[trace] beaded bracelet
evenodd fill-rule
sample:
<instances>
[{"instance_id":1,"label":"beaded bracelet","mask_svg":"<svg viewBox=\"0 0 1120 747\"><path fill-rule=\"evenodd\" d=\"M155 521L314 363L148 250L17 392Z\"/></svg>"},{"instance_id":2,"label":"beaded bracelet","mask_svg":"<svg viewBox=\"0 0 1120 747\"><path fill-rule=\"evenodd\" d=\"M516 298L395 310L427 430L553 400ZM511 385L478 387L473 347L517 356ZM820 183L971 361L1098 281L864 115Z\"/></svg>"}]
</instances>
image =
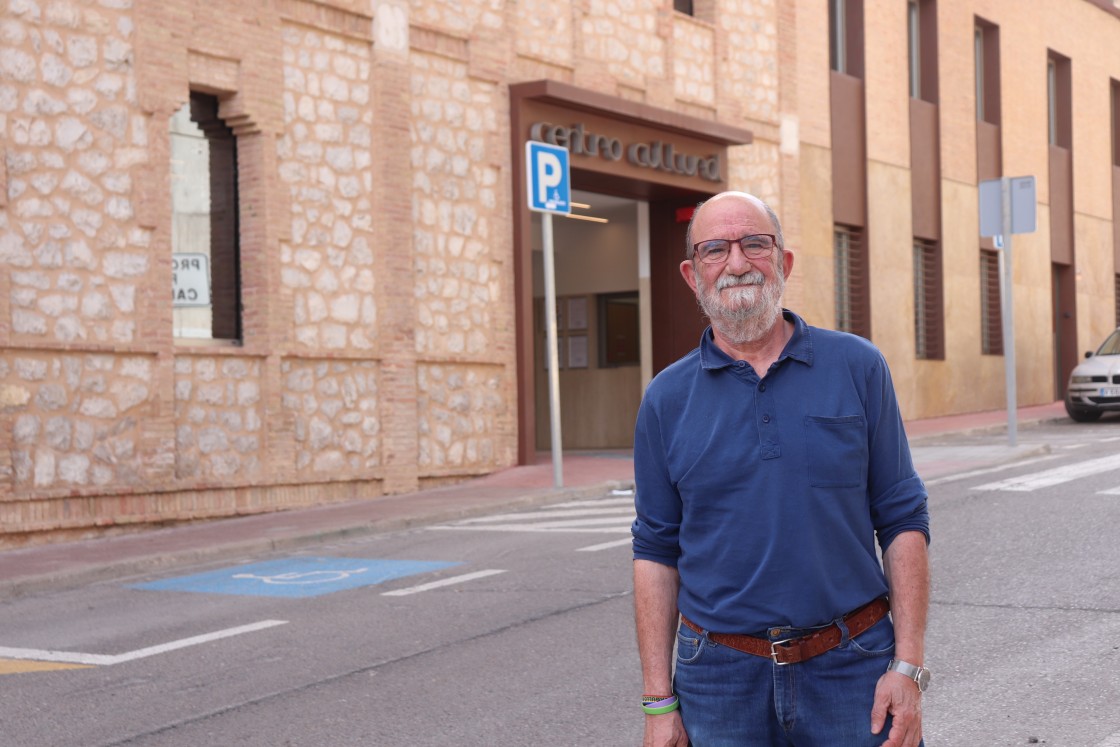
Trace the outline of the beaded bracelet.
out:
<instances>
[{"instance_id":1,"label":"beaded bracelet","mask_svg":"<svg viewBox=\"0 0 1120 747\"><path fill-rule=\"evenodd\" d=\"M649 715L659 715L669 713L679 708L679 701L677 696L673 695L656 701L645 702L643 698L642 708L645 713Z\"/></svg>"}]
</instances>

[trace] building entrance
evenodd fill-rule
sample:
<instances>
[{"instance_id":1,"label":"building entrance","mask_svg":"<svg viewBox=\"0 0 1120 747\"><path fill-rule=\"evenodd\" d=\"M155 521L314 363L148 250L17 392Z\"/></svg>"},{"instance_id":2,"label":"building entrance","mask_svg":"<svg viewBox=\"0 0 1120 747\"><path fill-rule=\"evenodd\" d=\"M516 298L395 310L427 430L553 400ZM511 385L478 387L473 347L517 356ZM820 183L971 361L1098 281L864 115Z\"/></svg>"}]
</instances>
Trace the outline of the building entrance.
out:
<instances>
[{"instance_id":1,"label":"building entrance","mask_svg":"<svg viewBox=\"0 0 1120 747\"><path fill-rule=\"evenodd\" d=\"M751 142L751 132L546 80L511 85L511 101L516 301L518 338L518 459L521 464L535 463L538 452L551 449L542 248L540 217L529 212L525 200L524 143L534 139L569 149L575 218L553 218L559 348L561 429L564 449L631 448L634 421L644 388L655 373L696 346L705 322L678 268L684 256L686 229L696 203L727 188L727 147Z\"/></svg>"}]
</instances>

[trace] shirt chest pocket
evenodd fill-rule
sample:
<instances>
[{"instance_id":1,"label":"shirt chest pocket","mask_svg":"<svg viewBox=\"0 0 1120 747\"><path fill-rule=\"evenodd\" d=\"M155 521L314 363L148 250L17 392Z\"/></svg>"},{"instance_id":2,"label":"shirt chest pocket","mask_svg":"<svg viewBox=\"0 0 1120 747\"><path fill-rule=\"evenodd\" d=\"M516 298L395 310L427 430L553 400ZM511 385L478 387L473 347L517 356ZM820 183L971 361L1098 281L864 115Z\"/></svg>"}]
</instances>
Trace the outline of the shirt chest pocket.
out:
<instances>
[{"instance_id":1,"label":"shirt chest pocket","mask_svg":"<svg viewBox=\"0 0 1120 747\"><path fill-rule=\"evenodd\" d=\"M865 483L868 457L866 418L862 415L834 417L805 416L806 450L810 483L812 487L843 488L858 487Z\"/></svg>"}]
</instances>

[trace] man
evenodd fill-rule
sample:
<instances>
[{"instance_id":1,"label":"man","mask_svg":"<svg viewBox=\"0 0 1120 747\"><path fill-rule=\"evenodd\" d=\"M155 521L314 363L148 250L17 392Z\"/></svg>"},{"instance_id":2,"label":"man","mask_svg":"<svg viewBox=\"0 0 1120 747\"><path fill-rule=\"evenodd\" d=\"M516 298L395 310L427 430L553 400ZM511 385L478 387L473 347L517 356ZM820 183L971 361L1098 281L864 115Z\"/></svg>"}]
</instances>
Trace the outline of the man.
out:
<instances>
[{"instance_id":1,"label":"man","mask_svg":"<svg viewBox=\"0 0 1120 747\"><path fill-rule=\"evenodd\" d=\"M645 744L705 747L864 747L915 747L921 743L920 695L930 680L924 665L924 635L928 603L928 517L925 488L915 473L887 365L878 350L860 337L812 327L780 304L795 257L784 248L778 217L759 199L741 192L725 192L703 203L692 216L681 273L712 323L696 349L660 373L649 386L638 415L635 440L636 518L633 528L636 627L644 680ZM882 567L876 557L876 539L884 554Z\"/></svg>"}]
</instances>

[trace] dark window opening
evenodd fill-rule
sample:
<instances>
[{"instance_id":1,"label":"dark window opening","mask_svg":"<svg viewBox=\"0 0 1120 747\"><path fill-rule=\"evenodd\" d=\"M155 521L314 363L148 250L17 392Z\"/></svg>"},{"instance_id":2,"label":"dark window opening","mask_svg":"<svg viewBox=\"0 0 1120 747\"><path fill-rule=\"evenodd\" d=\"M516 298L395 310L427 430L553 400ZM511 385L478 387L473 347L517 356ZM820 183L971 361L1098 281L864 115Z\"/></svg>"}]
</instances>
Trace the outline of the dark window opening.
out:
<instances>
[{"instance_id":1,"label":"dark window opening","mask_svg":"<svg viewBox=\"0 0 1120 747\"><path fill-rule=\"evenodd\" d=\"M692 0L674 0L673 6L675 11L688 15L693 15L693 4Z\"/></svg>"},{"instance_id":2,"label":"dark window opening","mask_svg":"<svg viewBox=\"0 0 1120 747\"><path fill-rule=\"evenodd\" d=\"M975 78L976 116L978 121L999 125L1001 121L1000 100L1000 64L999 27L976 17L974 31Z\"/></svg>"},{"instance_id":3,"label":"dark window opening","mask_svg":"<svg viewBox=\"0 0 1120 747\"><path fill-rule=\"evenodd\" d=\"M1002 321L998 253L992 250L982 249L980 253L981 326L982 355L1003 355Z\"/></svg>"},{"instance_id":4,"label":"dark window opening","mask_svg":"<svg viewBox=\"0 0 1120 747\"><path fill-rule=\"evenodd\" d=\"M865 249L863 245L861 230L855 227L836 225L834 230L835 309L836 329L869 338L869 307Z\"/></svg>"},{"instance_id":5,"label":"dark window opening","mask_svg":"<svg viewBox=\"0 0 1120 747\"><path fill-rule=\"evenodd\" d=\"M938 104L938 73L936 7L934 0L909 0L907 7L907 25L910 97Z\"/></svg>"},{"instance_id":6,"label":"dark window opening","mask_svg":"<svg viewBox=\"0 0 1120 747\"><path fill-rule=\"evenodd\" d=\"M188 102L171 119L172 232L175 337L238 341L242 340L237 149L235 136L218 115L218 98L193 91Z\"/></svg>"},{"instance_id":7,"label":"dark window opening","mask_svg":"<svg viewBox=\"0 0 1120 747\"><path fill-rule=\"evenodd\" d=\"M1116 273L1114 277L1114 300L1116 325L1120 328L1120 273Z\"/></svg>"},{"instance_id":8,"label":"dark window opening","mask_svg":"<svg viewBox=\"0 0 1120 747\"><path fill-rule=\"evenodd\" d=\"M915 328L916 356L920 359L944 359L944 334L941 257L940 245L936 242L915 238L913 242Z\"/></svg>"},{"instance_id":9,"label":"dark window opening","mask_svg":"<svg viewBox=\"0 0 1120 747\"><path fill-rule=\"evenodd\" d=\"M1072 146L1072 126L1071 115L1072 103L1070 59L1051 51L1047 55L1047 103L1049 144L1070 150Z\"/></svg>"},{"instance_id":10,"label":"dark window opening","mask_svg":"<svg viewBox=\"0 0 1120 747\"><path fill-rule=\"evenodd\" d=\"M857 78L863 78L863 0L828 0L829 18L830 68L835 71Z\"/></svg>"}]
</instances>

